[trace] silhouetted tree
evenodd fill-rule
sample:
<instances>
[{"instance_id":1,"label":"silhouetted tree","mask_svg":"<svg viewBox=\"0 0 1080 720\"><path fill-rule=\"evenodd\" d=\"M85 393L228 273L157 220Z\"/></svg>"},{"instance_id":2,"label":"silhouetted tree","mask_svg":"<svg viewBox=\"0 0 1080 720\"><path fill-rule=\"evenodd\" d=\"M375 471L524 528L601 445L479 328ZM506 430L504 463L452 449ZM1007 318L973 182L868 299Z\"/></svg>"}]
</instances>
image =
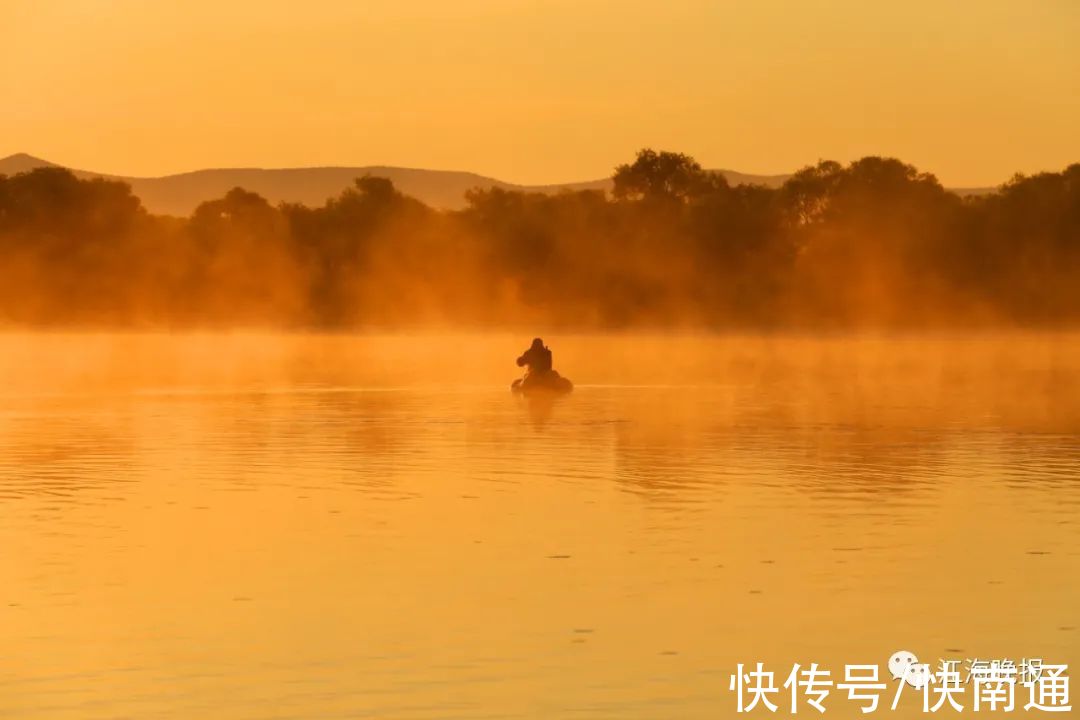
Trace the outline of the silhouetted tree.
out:
<instances>
[{"instance_id":1,"label":"silhouetted tree","mask_svg":"<svg viewBox=\"0 0 1080 720\"><path fill-rule=\"evenodd\" d=\"M722 175L705 171L694 159L684 154L644 149L638 153L634 163L618 165L613 176L614 198L621 200L684 200L719 186L727 186L726 180Z\"/></svg>"},{"instance_id":2,"label":"silhouetted tree","mask_svg":"<svg viewBox=\"0 0 1080 720\"><path fill-rule=\"evenodd\" d=\"M188 219L149 216L123 182L81 179L67 170L52 167L0 178L0 323L110 325L314 325L334 328L430 321L491 324L546 323L577 327L785 325L887 326L974 323L1072 323L1080 317L1080 166L1014 179L988 196L961 199L930 175L893 158L867 157L845 165L827 160L798 171L779 188L729 184L684 154L646 150L614 171L612 199L597 191L542 194L494 189L471 191L461 211L439 212L403 194L384 178L364 177L322 206L278 205L239 187L200 205Z\"/></svg>"}]
</instances>

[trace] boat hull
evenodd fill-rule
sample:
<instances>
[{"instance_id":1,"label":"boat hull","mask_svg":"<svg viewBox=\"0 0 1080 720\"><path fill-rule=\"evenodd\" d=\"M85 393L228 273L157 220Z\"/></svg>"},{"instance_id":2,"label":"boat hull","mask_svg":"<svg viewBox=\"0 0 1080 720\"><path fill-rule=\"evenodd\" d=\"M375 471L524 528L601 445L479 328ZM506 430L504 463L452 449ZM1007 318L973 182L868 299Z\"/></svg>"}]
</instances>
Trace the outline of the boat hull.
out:
<instances>
[{"instance_id":1,"label":"boat hull","mask_svg":"<svg viewBox=\"0 0 1080 720\"><path fill-rule=\"evenodd\" d=\"M520 378L514 381L510 388L512 393L523 396L546 395L563 395L571 392L573 387L572 381L555 373L538 378L532 377Z\"/></svg>"}]
</instances>

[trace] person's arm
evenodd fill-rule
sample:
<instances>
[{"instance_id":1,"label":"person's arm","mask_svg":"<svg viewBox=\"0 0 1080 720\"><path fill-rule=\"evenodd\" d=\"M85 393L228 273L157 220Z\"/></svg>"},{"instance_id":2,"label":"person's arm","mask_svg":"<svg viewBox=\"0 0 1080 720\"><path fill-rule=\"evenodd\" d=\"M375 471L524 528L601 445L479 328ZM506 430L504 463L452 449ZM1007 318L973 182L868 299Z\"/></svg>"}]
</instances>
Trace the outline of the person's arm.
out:
<instances>
[{"instance_id":1,"label":"person's arm","mask_svg":"<svg viewBox=\"0 0 1080 720\"><path fill-rule=\"evenodd\" d=\"M527 362L527 353L517 358L516 363L519 367L524 366Z\"/></svg>"}]
</instances>

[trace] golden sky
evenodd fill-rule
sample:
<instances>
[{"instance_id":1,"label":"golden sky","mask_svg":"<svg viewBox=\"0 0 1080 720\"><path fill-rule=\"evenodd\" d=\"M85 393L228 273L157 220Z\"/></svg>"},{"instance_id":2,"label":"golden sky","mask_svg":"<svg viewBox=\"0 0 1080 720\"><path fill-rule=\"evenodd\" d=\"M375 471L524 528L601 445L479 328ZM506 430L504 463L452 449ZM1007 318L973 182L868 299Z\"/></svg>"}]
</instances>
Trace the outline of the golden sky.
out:
<instances>
[{"instance_id":1,"label":"golden sky","mask_svg":"<svg viewBox=\"0 0 1080 720\"><path fill-rule=\"evenodd\" d=\"M1075 0L671 0L50 0L0 0L0 156L23 151L75 167L128 175L157 175L206 167L237 166L390 165L469 170L529 184L603 177L643 145L688 152L708 167L759 173L785 173L823 157L845 161L867 154L896 155L956 186L998 184L1016 171L1058 170L1080 158L1080 3Z\"/></svg>"}]
</instances>

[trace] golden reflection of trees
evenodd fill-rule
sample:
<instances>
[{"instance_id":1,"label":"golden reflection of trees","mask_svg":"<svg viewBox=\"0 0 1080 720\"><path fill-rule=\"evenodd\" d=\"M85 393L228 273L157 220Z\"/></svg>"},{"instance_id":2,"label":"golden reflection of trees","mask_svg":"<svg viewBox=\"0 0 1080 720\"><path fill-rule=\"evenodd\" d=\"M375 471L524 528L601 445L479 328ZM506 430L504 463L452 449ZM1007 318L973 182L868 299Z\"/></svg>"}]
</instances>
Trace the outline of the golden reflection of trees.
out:
<instances>
[{"instance_id":1,"label":"golden reflection of trees","mask_svg":"<svg viewBox=\"0 0 1080 720\"><path fill-rule=\"evenodd\" d=\"M112 419L95 417L91 407L62 410L53 403L27 412L15 412L0 421L0 497L12 500L26 497L68 499L89 493L98 494L134 480L137 474L138 450L131 423Z\"/></svg>"}]
</instances>

